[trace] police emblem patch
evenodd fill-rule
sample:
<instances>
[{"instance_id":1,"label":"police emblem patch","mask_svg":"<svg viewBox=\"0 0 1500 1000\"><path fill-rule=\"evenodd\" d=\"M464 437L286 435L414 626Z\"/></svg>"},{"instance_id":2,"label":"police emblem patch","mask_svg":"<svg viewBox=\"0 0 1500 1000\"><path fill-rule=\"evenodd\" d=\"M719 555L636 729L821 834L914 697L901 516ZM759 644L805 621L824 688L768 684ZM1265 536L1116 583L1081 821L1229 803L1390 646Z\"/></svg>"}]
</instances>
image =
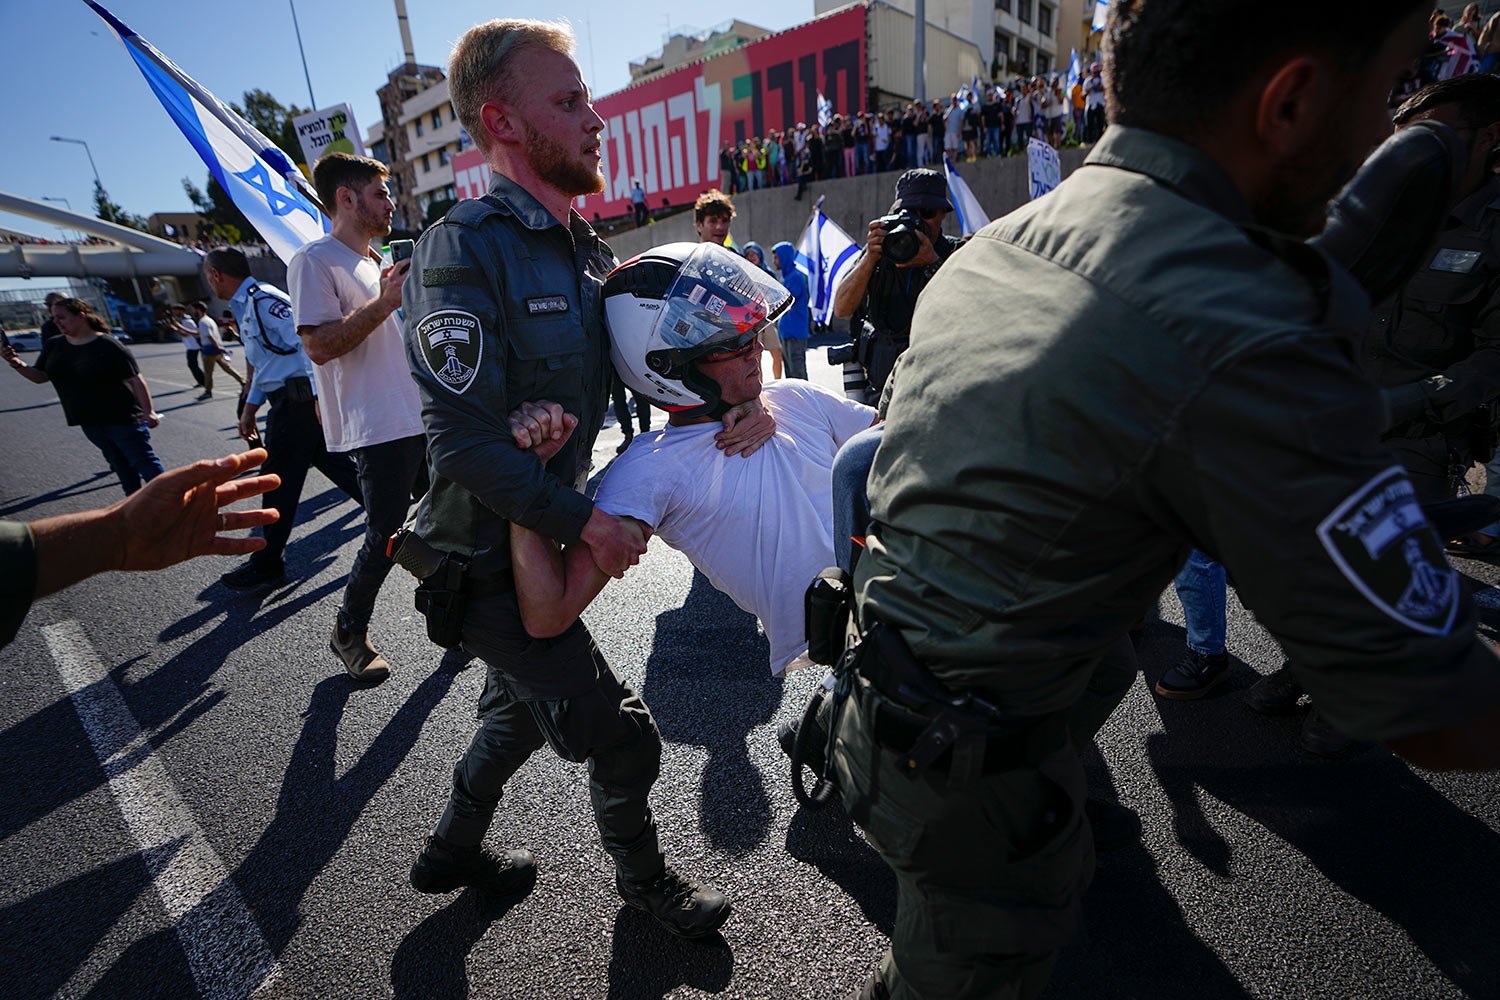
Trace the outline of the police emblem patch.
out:
<instances>
[{"instance_id":1,"label":"police emblem patch","mask_svg":"<svg viewBox=\"0 0 1500 1000\"><path fill-rule=\"evenodd\" d=\"M480 367L483 347L481 326L477 317L465 311L444 308L429 314L418 323L415 332L416 340L428 368L439 382L454 393L462 395L472 384Z\"/></svg>"},{"instance_id":2,"label":"police emblem patch","mask_svg":"<svg viewBox=\"0 0 1500 1000\"><path fill-rule=\"evenodd\" d=\"M292 312L289 304L276 298L269 306L267 311L273 318L284 321L292 320Z\"/></svg>"},{"instance_id":3,"label":"police emblem patch","mask_svg":"<svg viewBox=\"0 0 1500 1000\"><path fill-rule=\"evenodd\" d=\"M1411 629L1427 634L1446 635L1450 630L1458 609L1458 575L1447 563L1435 534L1430 528L1404 470L1395 465L1372 478L1341 503L1317 528L1319 539L1345 577L1381 612Z\"/></svg>"}]
</instances>

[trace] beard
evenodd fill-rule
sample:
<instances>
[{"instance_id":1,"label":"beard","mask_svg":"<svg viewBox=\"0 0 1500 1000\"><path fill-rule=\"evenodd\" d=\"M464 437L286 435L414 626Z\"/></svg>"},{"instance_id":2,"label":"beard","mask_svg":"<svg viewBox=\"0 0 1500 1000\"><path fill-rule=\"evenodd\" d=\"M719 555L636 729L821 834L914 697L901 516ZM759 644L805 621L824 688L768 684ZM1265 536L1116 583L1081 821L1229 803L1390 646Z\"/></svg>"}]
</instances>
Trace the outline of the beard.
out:
<instances>
[{"instance_id":1,"label":"beard","mask_svg":"<svg viewBox=\"0 0 1500 1000\"><path fill-rule=\"evenodd\" d=\"M570 151L566 145L535 129L529 121L523 118L522 123L527 143L527 156L535 173L563 193L571 197L582 196L601 193L606 188L601 165L582 160L582 150Z\"/></svg>"},{"instance_id":2,"label":"beard","mask_svg":"<svg viewBox=\"0 0 1500 1000\"><path fill-rule=\"evenodd\" d=\"M363 231L370 233L372 237L387 235L392 231L391 221L383 211L361 208L358 216L358 220Z\"/></svg>"}]
</instances>

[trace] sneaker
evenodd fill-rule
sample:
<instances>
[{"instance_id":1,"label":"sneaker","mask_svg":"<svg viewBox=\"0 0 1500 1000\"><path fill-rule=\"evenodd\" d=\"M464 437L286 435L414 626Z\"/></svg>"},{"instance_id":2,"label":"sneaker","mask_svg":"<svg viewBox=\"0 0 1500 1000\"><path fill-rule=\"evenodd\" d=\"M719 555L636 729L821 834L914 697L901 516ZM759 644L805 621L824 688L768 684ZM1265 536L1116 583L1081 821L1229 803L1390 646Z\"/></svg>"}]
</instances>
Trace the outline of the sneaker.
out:
<instances>
[{"instance_id":1,"label":"sneaker","mask_svg":"<svg viewBox=\"0 0 1500 1000\"><path fill-rule=\"evenodd\" d=\"M279 563L274 565L258 564L252 560L237 569L223 574L220 578L220 582L229 589L239 591L249 591L282 586L286 579L283 565Z\"/></svg>"},{"instance_id":2,"label":"sneaker","mask_svg":"<svg viewBox=\"0 0 1500 1000\"><path fill-rule=\"evenodd\" d=\"M1096 851L1107 852L1130 846L1139 841L1142 828L1139 814L1134 810L1120 803L1090 796L1085 800L1084 813L1091 827Z\"/></svg>"},{"instance_id":3,"label":"sneaker","mask_svg":"<svg viewBox=\"0 0 1500 1000\"><path fill-rule=\"evenodd\" d=\"M1228 678L1230 666L1227 653L1207 654L1189 648L1183 659L1164 674L1155 684L1155 692L1166 699L1189 700L1201 698Z\"/></svg>"},{"instance_id":4,"label":"sneaker","mask_svg":"<svg viewBox=\"0 0 1500 1000\"><path fill-rule=\"evenodd\" d=\"M731 905L725 896L718 890L686 878L667 865L655 879L641 883L629 881L617 874L616 884L620 895L628 905L649 913L674 934L686 938L698 938L712 934L720 928L731 914Z\"/></svg>"},{"instance_id":5,"label":"sneaker","mask_svg":"<svg viewBox=\"0 0 1500 1000\"><path fill-rule=\"evenodd\" d=\"M1245 702L1252 709L1263 714L1291 714L1297 711L1298 702L1305 692L1293 674L1288 664L1284 663L1276 671L1258 681L1245 693Z\"/></svg>"},{"instance_id":6,"label":"sneaker","mask_svg":"<svg viewBox=\"0 0 1500 1000\"><path fill-rule=\"evenodd\" d=\"M623 454L630 446L633 440L633 436L624 438L622 442L617 447L616 452L617 456Z\"/></svg>"},{"instance_id":7,"label":"sneaker","mask_svg":"<svg viewBox=\"0 0 1500 1000\"><path fill-rule=\"evenodd\" d=\"M1302 749L1312 755L1327 759L1339 759L1354 756L1370 748L1372 744L1354 740L1346 736L1327 723L1314 707L1303 722L1298 741Z\"/></svg>"},{"instance_id":8,"label":"sneaker","mask_svg":"<svg viewBox=\"0 0 1500 1000\"><path fill-rule=\"evenodd\" d=\"M209 392L204 392L195 397L196 400L201 401L206 400L212 398L213 393Z\"/></svg>"},{"instance_id":9,"label":"sneaker","mask_svg":"<svg viewBox=\"0 0 1500 1000\"><path fill-rule=\"evenodd\" d=\"M390 673L389 663L372 647L365 632L356 633L347 630L337 622L333 631L330 647L343 663L350 676L361 682L377 683L386 679Z\"/></svg>"},{"instance_id":10,"label":"sneaker","mask_svg":"<svg viewBox=\"0 0 1500 1000\"><path fill-rule=\"evenodd\" d=\"M440 894L471 886L491 895L504 896L526 893L534 884L536 871L533 854L524 849L513 849L496 853L481 845L469 847L453 847L436 835L428 837L410 872L410 883L419 893Z\"/></svg>"}]
</instances>

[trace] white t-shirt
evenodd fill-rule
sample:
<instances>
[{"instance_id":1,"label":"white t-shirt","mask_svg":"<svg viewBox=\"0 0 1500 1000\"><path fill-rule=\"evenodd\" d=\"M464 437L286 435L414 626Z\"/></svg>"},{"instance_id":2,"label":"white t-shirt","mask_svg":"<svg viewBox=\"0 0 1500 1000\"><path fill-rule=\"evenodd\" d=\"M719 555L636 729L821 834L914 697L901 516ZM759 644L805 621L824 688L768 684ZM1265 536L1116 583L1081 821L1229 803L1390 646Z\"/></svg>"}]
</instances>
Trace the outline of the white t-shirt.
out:
<instances>
[{"instance_id":1,"label":"white t-shirt","mask_svg":"<svg viewBox=\"0 0 1500 1000\"><path fill-rule=\"evenodd\" d=\"M217 323L205 314L203 318L196 320L198 346L205 350L213 350L219 346Z\"/></svg>"},{"instance_id":2,"label":"white t-shirt","mask_svg":"<svg viewBox=\"0 0 1500 1000\"><path fill-rule=\"evenodd\" d=\"M1101 77L1091 75L1084 82L1086 108L1105 107L1105 90Z\"/></svg>"},{"instance_id":3,"label":"white t-shirt","mask_svg":"<svg viewBox=\"0 0 1500 1000\"><path fill-rule=\"evenodd\" d=\"M832 528L831 467L839 446L873 422L876 411L802 379L785 379L767 384L760 398L777 422L776 435L749 458L729 457L715 447L719 422L677 426L640 434L606 473L596 498L598 508L613 515L634 517L650 525L657 536L682 553L719 589L763 622L770 648L770 669L778 677L806 650L803 595L808 584L822 570L835 564Z\"/></svg>"},{"instance_id":4,"label":"white t-shirt","mask_svg":"<svg viewBox=\"0 0 1500 1000\"><path fill-rule=\"evenodd\" d=\"M423 434L421 403L406 357L401 322L393 312L362 342L347 354L313 368L328 451L342 452ZM380 266L373 258L355 252L330 234L299 249L288 266L289 290L297 327L314 326L337 321L380 295Z\"/></svg>"}]
</instances>

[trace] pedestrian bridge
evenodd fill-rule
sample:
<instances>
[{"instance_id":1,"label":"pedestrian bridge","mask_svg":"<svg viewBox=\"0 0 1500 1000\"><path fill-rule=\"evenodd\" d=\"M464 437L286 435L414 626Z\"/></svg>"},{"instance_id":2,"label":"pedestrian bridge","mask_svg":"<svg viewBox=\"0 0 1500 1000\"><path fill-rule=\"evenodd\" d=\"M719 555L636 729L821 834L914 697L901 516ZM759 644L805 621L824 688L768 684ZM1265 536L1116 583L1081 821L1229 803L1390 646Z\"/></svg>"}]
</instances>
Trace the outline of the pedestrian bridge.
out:
<instances>
[{"instance_id":1,"label":"pedestrian bridge","mask_svg":"<svg viewBox=\"0 0 1500 1000\"><path fill-rule=\"evenodd\" d=\"M140 231L0 191L0 211L75 230L109 241L105 244L69 244L0 242L0 277L39 278L45 277L146 279L166 275L180 276L197 275L201 267L202 256L199 252Z\"/></svg>"}]
</instances>

